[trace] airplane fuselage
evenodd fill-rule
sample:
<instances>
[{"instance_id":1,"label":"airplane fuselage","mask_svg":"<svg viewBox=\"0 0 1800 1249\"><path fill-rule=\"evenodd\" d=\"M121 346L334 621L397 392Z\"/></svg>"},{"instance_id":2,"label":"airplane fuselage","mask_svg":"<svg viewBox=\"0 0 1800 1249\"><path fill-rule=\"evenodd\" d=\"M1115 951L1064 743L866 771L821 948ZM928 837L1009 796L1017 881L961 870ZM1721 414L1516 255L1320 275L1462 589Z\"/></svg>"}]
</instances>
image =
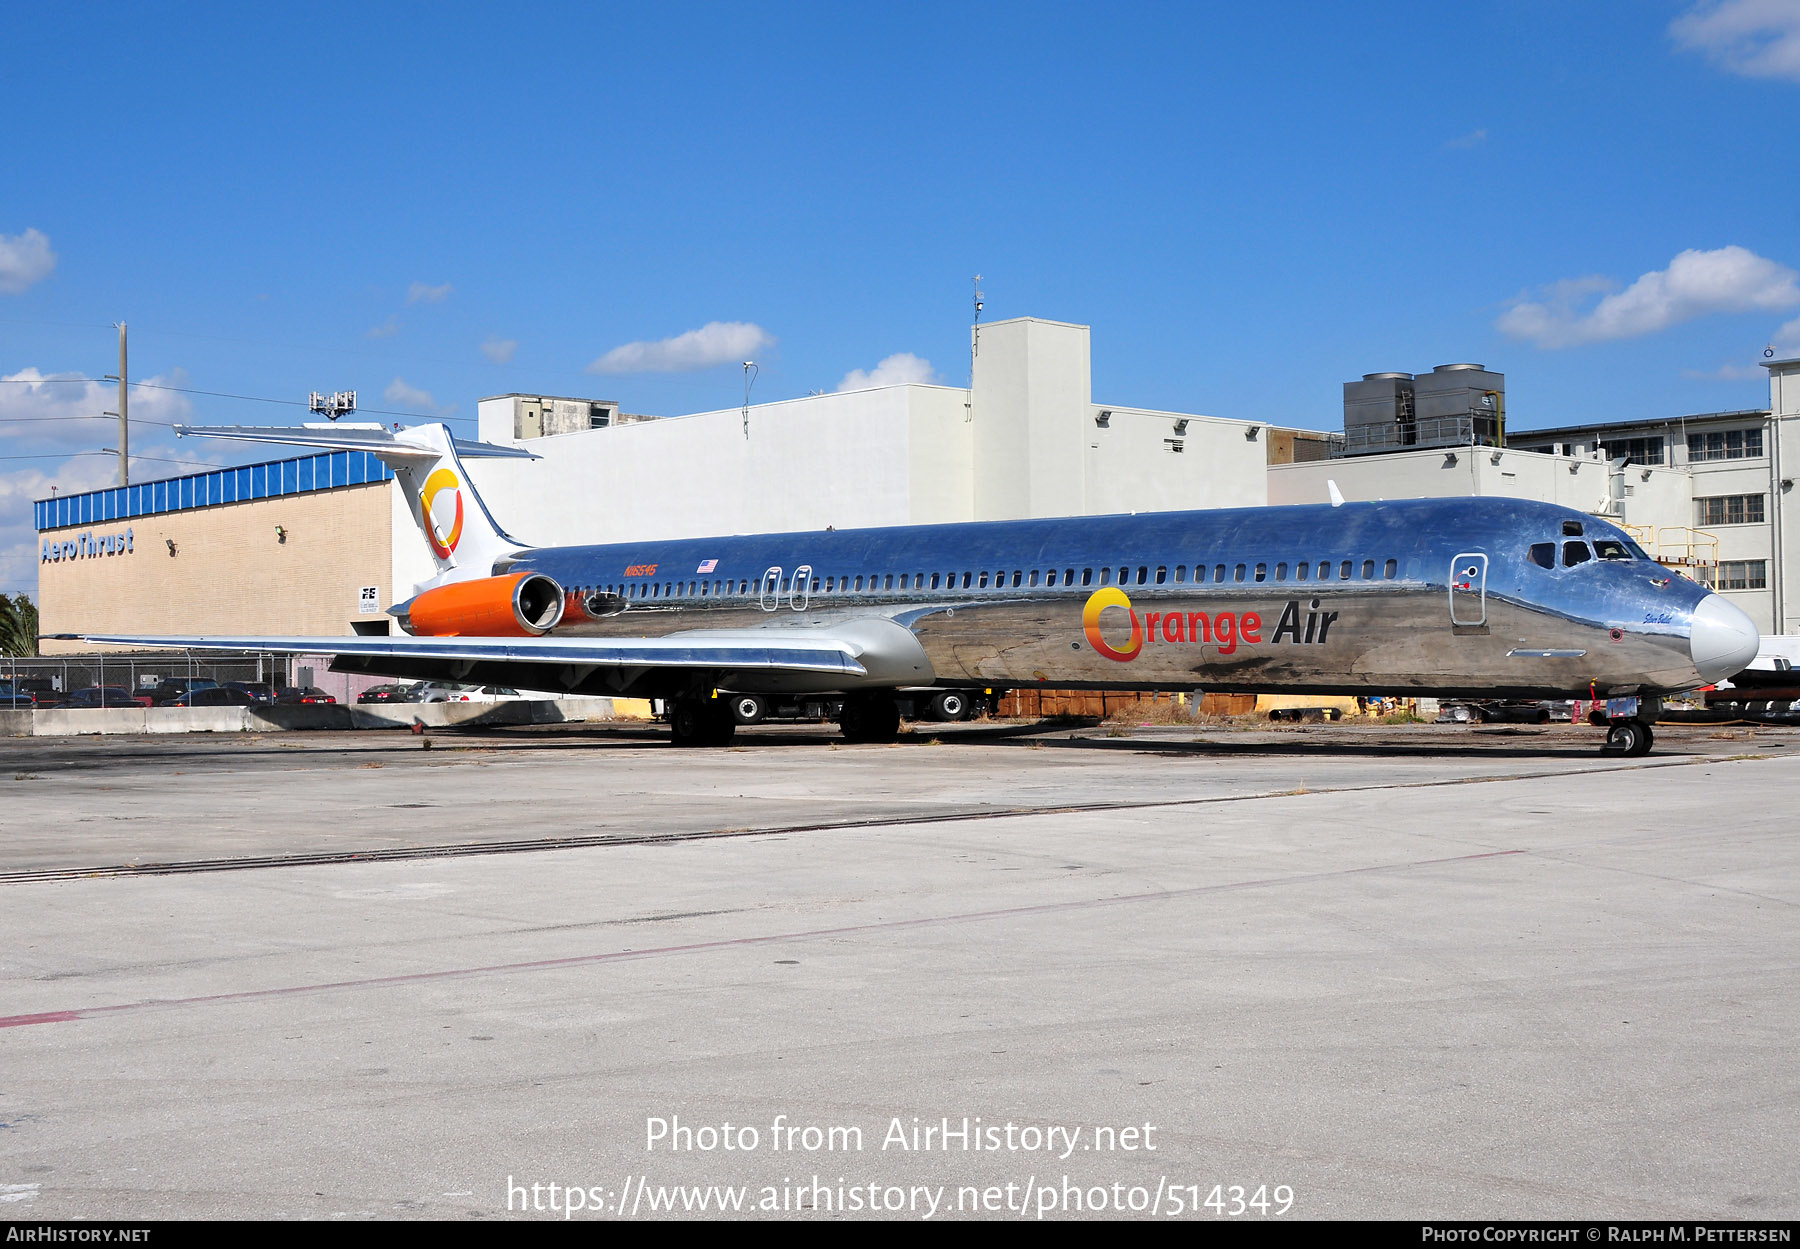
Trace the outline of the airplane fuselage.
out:
<instances>
[{"instance_id":1,"label":"airplane fuselage","mask_svg":"<svg viewBox=\"0 0 1800 1249\"><path fill-rule=\"evenodd\" d=\"M553 637L678 637L749 628L833 632L876 617L904 627L924 653L924 670L885 669L866 683L1522 696L1658 693L1710 683L1694 632L1710 628L1707 589L1653 562L1613 525L1570 509L1516 499L1476 498L1204 511L758 535L532 549L507 559L497 571L543 573L564 588L567 598ZM773 692L843 687L827 674L736 674L732 688ZM678 697L662 674L646 673L614 691Z\"/></svg>"}]
</instances>

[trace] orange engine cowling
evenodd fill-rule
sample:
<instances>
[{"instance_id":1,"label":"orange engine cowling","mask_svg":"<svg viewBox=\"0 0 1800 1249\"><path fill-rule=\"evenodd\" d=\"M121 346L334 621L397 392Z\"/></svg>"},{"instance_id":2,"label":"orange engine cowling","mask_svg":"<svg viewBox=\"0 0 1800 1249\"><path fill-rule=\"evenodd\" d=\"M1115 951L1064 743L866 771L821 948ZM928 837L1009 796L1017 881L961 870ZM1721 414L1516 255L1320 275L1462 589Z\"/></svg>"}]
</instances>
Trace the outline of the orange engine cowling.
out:
<instances>
[{"instance_id":1,"label":"orange engine cowling","mask_svg":"<svg viewBox=\"0 0 1800 1249\"><path fill-rule=\"evenodd\" d=\"M445 585L418 595L407 608L411 633L422 636L537 636L548 632L560 621L564 606L563 588L550 577L537 573L520 573Z\"/></svg>"}]
</instances>

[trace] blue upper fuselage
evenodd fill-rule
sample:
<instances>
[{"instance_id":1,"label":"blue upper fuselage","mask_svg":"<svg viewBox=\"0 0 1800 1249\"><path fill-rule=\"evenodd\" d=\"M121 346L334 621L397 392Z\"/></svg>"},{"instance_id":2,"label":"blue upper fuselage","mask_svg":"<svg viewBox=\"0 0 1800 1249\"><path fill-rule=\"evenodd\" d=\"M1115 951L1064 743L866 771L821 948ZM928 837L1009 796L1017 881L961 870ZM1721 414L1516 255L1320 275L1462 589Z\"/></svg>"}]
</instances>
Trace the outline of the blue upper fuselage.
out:
<instances>
[{"instance_id":1,"label":"blue upper fuselage","mask_svg":"<svg viewBox=\"0 0 1800 1249\"><path fill-rule=\"evenodd\" d=\"M1474 551L1487 555L1486 592L1567 618L1672 632L1709 590L1660 568L1614 525L1566 507L1512 498L1484 497L1211 510L729 536L536 549L522 552L508 566L543 572L572 589L663 602L751 591L771 568L786 578L805 565L830 601L931 601L1015 591L1080 593L1104 582L1144 586L1143 592L1241 588L1267 591L1291 580L1294 591L1326 588L1318 582L1384 581L1422 589L1448 585L1455 556Z\"/></svg>"}]
</instances>

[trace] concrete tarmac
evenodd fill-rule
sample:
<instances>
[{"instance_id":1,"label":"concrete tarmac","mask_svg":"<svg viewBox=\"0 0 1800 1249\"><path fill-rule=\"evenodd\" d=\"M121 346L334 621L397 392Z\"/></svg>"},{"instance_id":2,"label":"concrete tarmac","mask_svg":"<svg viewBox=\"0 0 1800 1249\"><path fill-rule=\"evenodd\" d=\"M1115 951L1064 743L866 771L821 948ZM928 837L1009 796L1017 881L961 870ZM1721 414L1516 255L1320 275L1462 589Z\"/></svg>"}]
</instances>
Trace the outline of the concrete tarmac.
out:
<instances>
[{"instance_id":1,"label":"concrete tarmac","mask_svg":"<svg viewBox=\"0 0 1800 1249\"><path fill-rule=\"evenodd\" d=\"M650 730L555 726L401 739L391 734L27 740L0 744L0 1200L5 1218L509 1218L713 1217L719 1203L783 1217L1091 1217L1320 1218L1792 1219L1800 1214L1800 1072L1790 1055L1800 1011L1800 856L1793 834L1800 732L1765 728L1665 728L1647 760L1603 759L1596 729L1323 726L1267 731L1157 727L1082 730L945 726L891 746L844 746L816 728L764 729L729 749L676 751Z\"/></svg>"}]
</instances>

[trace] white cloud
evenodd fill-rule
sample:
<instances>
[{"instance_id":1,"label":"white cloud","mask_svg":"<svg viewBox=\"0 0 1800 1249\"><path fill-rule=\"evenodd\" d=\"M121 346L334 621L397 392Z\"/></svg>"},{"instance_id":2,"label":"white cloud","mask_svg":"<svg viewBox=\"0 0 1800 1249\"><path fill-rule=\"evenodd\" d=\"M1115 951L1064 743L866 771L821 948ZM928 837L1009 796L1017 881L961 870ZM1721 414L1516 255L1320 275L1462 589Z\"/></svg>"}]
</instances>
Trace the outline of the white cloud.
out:
<instances>
[{"instance_id":1,"label":"white cloud","mask_svg":"<svg viewBox=\"0 0 1800 1249\"><path fill-rule=\"evenodd\" d=\"M117 385L91 381L72 374L48 375L28 368L0 380L0 455L69 456L59 464L45 460L0 473L0 591L36 590L38 547L31 504L38 499L108 487L116 482L117 462L113 455L85 454L116 443L116 418L92 419L116 405ZM170 446L171 433L157 424L184 421L191 417L191 401L183 394L134 384L131 391L133 481L166 477L186 470L160 461L173 459L205 466L195 452ZM186 377L178 372L148 382L185 385Z\"/></svg>"},{"instance_id":2,"label":"white cloud","mask_svg":"<svg viewBox=\"0 0 1800 1249\"><path fill-rule=\"evenodd\" d=\"M609 374L698 371L726 363L739 363L774 345L776 338L755 324L711 322L699 329L658 341L636 341L613 348L587 366L587 372Z\"/></svg>"},{"instance_id":3,"label":"white cloud","mask_svg":"<svg viewBox=\"0 0 1800 1249\"><path fill-rule=\"evenodd\" d=\"M1672 22L1668 31L1681 48L1704 53L1711 61L1731 72L1750 77L1779 78L1800 82L1800 0L1720 0L1698 5Z\"/></svg>"},{"instance_id":4,"label":"white cloud","mask_svg":"<svg viewBox=\"0 0 1800 1249\"><path fill-rule=\"evenodd\" d=\"M1463 150L1475 148L1485 144L1488 134L1487 129L1483 128L1447 141L1443 145L1445 149L1454 150Z\"/></svg>"},{"instance_id":5,"label":"white cloud","mask_svg":"<svg viewBox=\"0 0 1800 1249\"><path fill-rule=\"evenodd\" d=\"M445 302L454 289L450 283L434 286L415 281L408 287L407 304L429 303L434 304Z\"/></svg>"},{"instance_id":6,"label":"white cloud","mask_svg":"<svg viewBox=\"0 0 1800 1249\"><path fill-rule=\"evenodd\" d=\"M33 367L0 378L0 444L11 454L46 454L111 445L117 426L116 418L102 415L116 410L117 386L69 373L45 375ZM178 370L166 377L157 375L132 385L129 397L132 424L145 423L145 437L161 436L159 425L188 420L193 406L187 396L161 386L186 386L186 374Z\"/></svg>"},{"instance_id":7,"label":"white cloud","mask_svg":"<svg viewBox=\"0 0 1800 1249\"><path fill-rule=\"evenodd\" d=\"M1646 273L1621 292L1610 279L1590 277L1559 282L1543 290L1537 300L1521 295L1495 323L1503 333L1549 348L1644 336L1707 314L1781 310L1800 305L1800 273L1736 245L1709 251L1687 250L1674 257L1667 269ZM1586 308L1588 297L1607 290L1613 291Z\"/></svg>"},{"instance_id":8,"label":"white cloud","mask_svg":"<svg viewBox=\"0 0 1800 1249\"><path fill-rule=\"evenodd\" d=\"M116 460L112 457L93 456L68 460L59 467L26 469L0 474L0 592L15 593L25 590L36 602L38 567L40 550L32 504L55 493L77 493L106 487L116 482Z\"/></svg>"},{"instance_id":9,"label":"white cloud","mask_svg":"<svg viewBox=\"0 0 1800 1249\"><path fill-rule=\"evenodd\" d=\"M842 392L880 386L913 383L932 383L939 380L929 361L910 353L896 353L881 360L872 371L856 369L845 375L836 390Z\"/></svg>"},{"instance_id":10,"label":"white cloud","mask_svg":"<svg viewBox=\"0 0 1800 1249\"><path fill-rule=\"evenodd\" d=\"M401 328L401 324L396 315L390 315L384 324L371 328L367 333L367 337L371 339L383 339L391 337L398 333Z\"/></svg>"},{"instance_id":11,"label":"white cloud","mask_svg":"<svg viewBox=\"0 0 1800 1249\"><path fill-rule=\"evenodd\" d=\"M15 294L21 293L51 273L58 258L50 248L48 237L35 228L28 228L23 234L14 236L0 235L0 293Z\"/></svg>"},{"instance_id":12,"label":"white cloud","mask_svg":"<svg viewBox=\"0 0 1800 1249\"><path fill-rule=\"evenodd\" d=\"M397 376L383 391L384 400L401 408L425 415L445 416L455 411L456 404L439 405L430 392L407 384L402 378Z\"/></svg>"},{"instance_id":13,"label":"white cloud","mask_svg":"<svg viewBox=\"0 0 1800 1249\"><path fill-rule=\"evenodd\" d=\"M492 335L480 345L482 353L491 361L498 364L505 364L512 361L518 345L517 340L502 339L497 335Z\"/></svg>"},{"instance_id":14,"label":"white cloud","mask_svg":"<svg viewBox=\"0 0 1800 1249\"><path fill-rule=\"evenodd\" d=\"M1785 358L1800 357L1800 318L1795 318L1777 329L1770 344L1778 357Z\"/></svg>"}]
</instances>

